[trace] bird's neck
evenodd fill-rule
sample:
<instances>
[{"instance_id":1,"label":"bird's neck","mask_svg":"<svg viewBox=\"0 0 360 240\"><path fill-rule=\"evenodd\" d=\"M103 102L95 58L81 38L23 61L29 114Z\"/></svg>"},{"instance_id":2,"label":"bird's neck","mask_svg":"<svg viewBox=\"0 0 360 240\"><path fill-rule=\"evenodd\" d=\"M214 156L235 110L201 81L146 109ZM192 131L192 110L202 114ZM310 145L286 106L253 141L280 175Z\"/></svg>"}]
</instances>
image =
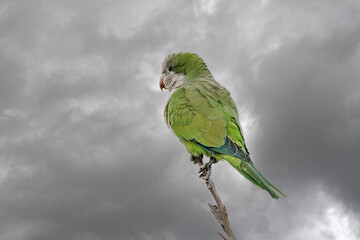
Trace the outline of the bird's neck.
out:
<instances>
[{"instance_id":1,"label":"bird's neck","mask_svg":"<svg viewBox=\"0 0 360 240\"><path fill-rule=\"evenodd\" d=\"M169 97L180 87L185 83L185 77L186 79L185 75L181 74L177 74L172 77L176 79L173 80L173 84L169 86L168 90L169 92Z\"/></svg>"}]
</instances>

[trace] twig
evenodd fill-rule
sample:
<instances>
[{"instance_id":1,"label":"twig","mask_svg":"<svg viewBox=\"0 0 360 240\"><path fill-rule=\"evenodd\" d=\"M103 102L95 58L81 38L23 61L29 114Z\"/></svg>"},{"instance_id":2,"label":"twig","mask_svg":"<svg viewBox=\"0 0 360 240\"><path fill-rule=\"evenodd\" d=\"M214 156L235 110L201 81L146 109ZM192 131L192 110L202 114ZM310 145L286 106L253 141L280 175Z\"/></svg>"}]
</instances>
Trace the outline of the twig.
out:
<instances>
[{"instance_id":1,"label":"twig","mask_svg":"<svg viewBox=\"0 0 360 240\"><path fill-rule=\"evenodd\" d=\"M227 240L226 239L222 234L218 232L218 233L223 240Z\"/></svg>"},{"instance_id":2,"label":"twig","mask_svg":"<svg viewBox=\"0 0 360 240\"><path fill-rule=\"evenodd\" d=\"M213 214L219 223L226 234L228 238L228 240L236 240L231 228L230 223L228 219L228 214L226 208L221 201L221 200L217 192L214 184L210 177L208 180L205 180L206 185L215 200L216 204L216 205L209 204L210 209ZM197 162L200 167L204 164L203 163L201 159L197 159ZM221 233L218 233L222 239L227 240Z\"/></svg>"},{"instance_id":3,"label":"twig","mask_svg":"<svg viewBox=\"0 0 360 240\"><path fill-rule=\"evenodd\" d=\"M209 178L205 183L206 183L207 187L213 196L216 202L216 205L213 205L209 204L210 209L213 214L220 224L224 231L227 235L229 239L230 240L235 240L235 238L231 228L230 223L228 219L228 214L226 208L222 203L220 198L215 188L213 181Z\"/></svg>"}]
</instances>

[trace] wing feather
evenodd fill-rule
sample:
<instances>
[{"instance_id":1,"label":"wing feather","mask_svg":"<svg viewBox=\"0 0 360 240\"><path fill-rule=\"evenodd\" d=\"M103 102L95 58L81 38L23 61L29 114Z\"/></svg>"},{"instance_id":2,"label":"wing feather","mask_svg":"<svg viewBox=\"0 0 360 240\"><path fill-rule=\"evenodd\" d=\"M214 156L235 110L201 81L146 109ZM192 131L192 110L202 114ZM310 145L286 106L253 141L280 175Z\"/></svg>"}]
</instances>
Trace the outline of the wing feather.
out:
<instances>
[{"instance_id":1,"label":"wing feather","mask_svg":"<svg viewBox=\"0 0 360 240\"><path fill-rule=\"evenodd\" d=\"M176 135L181 139L192 141L192 139L204 146L209 147L220 147L224 145L227 135L236 143L246 149L245 142L240 125L237 120L238 114L236 107L228 91L215 81L210 81L202 79L198 79L189 83L185 84L173 93L169 100L164 113L166 120Z\"/></svg>"}]
</instances>

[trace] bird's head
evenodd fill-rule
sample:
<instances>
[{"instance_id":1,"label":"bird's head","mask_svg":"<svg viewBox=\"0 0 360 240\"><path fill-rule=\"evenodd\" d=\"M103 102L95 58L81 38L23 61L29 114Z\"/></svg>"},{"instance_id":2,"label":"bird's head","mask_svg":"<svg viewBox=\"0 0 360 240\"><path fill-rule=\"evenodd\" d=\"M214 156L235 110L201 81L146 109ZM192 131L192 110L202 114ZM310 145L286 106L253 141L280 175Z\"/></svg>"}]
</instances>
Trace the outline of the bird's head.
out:
<instances>
[{"instance_id":1,"label":"bird's head","mask_svg":"<svg viewBox=\"0 0 360 240\"><path fill-rule=\"evenodd\" d=\"M197 54L191 53L174 53L166 57L163 63L162 68L162 73L159 84L161 90L164 88L170 91L172 91L180 87L184 83L202 75L203 74L209 74L209 71L205 63Z\"/></svg>"}]
</instances>

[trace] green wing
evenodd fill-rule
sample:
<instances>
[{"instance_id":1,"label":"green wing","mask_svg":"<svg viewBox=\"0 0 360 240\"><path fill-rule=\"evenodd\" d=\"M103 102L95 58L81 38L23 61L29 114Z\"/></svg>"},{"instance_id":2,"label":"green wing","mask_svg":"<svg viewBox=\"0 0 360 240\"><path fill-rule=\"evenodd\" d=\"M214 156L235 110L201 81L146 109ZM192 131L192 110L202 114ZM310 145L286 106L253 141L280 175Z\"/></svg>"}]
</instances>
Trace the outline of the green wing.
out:
<instances>
[{"instance_id":1,"label":"green wing","mask_svg":"<svg viewBox=\"0 0 360 240\"><path fill-rule=\"evenodd\" d=\"M236 106L233 100L230 95L230 92L221 85L215 81L211 81L209 82L201 79L194 84L208 100L212 105L220 104L222 107L224 116L227 120L227 126L226 128L227 132L227 136L231 138L234 142L243 147L248 152L246 146L244 137L241 126L238 120L238 114Z\"/></svg>"},{"instance_id":2,"label":"green wing","mask_svg":"<svg viewBox=\"0 0 360 240\"><path fill-rule=\"evenodd\" d=\"M221 147L224 143L227 135L236 143L246 148L240 125L237 120L238 114L234 103L228 91L217 82L213 81L199 79L186 84L174 92L168 102L165 113L165 117L168 123L178 137L184 142L194 140L207 147Z\"/></svg>"},{"instance_id":3,"label":"green wing","mask_svg":"<svg viewBox=\"0 0 360 240\"><path fill-rule=\"evenodd\" d=\"M174 132L180 139L189 140L195 140L205 146L214 147L218 147L224 144L225 138L227 133L226 128L227 123L222 110L221 105L213 106L209 103L208 99L202 95L198 89L190 84L187 85L180 88L170 97L167 107L168 113L168 122Z\"/></svg>"}]
</instances>

